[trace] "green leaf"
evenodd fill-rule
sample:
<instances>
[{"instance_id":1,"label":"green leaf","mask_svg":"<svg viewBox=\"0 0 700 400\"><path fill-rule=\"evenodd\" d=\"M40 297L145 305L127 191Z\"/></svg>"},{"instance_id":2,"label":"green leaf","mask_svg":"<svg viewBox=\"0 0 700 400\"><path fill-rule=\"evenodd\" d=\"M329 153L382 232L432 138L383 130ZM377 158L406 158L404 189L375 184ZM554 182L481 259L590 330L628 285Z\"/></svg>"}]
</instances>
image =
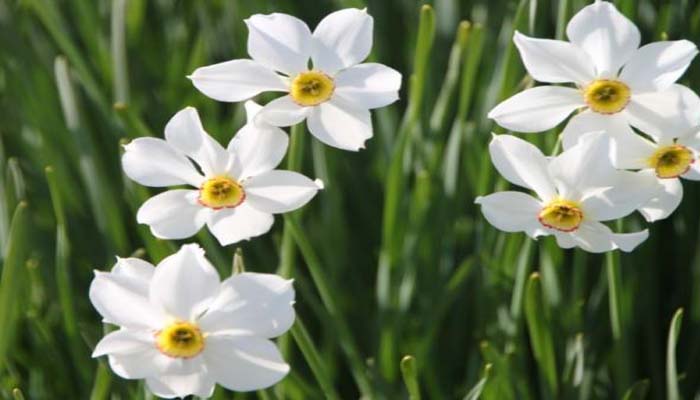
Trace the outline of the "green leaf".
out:
<instances>
[{"instance_id":1,"label":"green leaf","mask_svg":"<svg viewBox=\"0 0 700 400\"><path fill-rule=\"evenodd\" d=\"M481 379L477 382L467 394L463 400L478 400L480 397L489 379L492 367L492 364L486 364L484 368L483 375Z\"/></svg>"},{"instance_id":2,"label":"green leaf","mask_svg":"<svg viewBox=\"0 0 700 400\"><path fill-rule=\"evenodd\" d=\"M636 382L626 391L622 399L623 400L643 400L647 398L648 393L650 385L650 381L648 379L644 379Z\"/></svg>"},{"instance_id":3,"label":"green leaf","mask_svg":"<svg viewBox=\"0 0 700 400\"><path fill-rule=\"evenodd\" d=\"M418 381L418 374L415 357L408 355L401 360L400 367L405 385L409 394L409 400L420 400L421 398L420 389Z\"/></svg>"}]
</instances>

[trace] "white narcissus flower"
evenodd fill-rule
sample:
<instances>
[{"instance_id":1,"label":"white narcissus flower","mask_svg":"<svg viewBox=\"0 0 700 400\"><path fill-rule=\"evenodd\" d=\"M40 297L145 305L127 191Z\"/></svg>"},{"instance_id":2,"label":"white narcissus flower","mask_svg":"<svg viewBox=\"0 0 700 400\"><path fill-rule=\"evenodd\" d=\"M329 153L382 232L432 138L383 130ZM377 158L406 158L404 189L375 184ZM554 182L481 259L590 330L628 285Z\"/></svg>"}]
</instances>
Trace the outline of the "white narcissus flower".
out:
<instances>
[{"instance_id":1,"label":"white narcissus flower","mask_svg":"<svg viewBox=\"0 0 700 400\"><path fill-rule=\"evenodd\" d=\"M261 107L252 102L247 102L248 123L238 132L225 149L204 131L197 111L190 107L181 110L168 123L165 129L165 140L153 138L138 138L126 145L121 164L127 176L144 186L163 187L187 184L196 188L168 190L149 199L138 209L137 222L149 225L155 237L167 239L180 239L190 237L199 231L205 224L223 246L267 233L274 222L273 214L292 211L306 204L323 186L320 180L313 181L297 172L274 169L284 157L288 146L288 137L281 129L252 121ZM199 166L200 173L191 160Z\"/></svg>"},{"instance_id":2,"label":"white narcissus flower","mask_svg":"<svg viewBox=\"0 0 700 400\"><path fill-rule=\"evenodd\" d=\"M538 132L552 129L580 107L586 110L573 116L572 121L581 118L589 120L597 119L610 126L616 125L616 121L621 121L651 135L660 136L665 132L682 132L684 110L682 106L683 86L675 84L699 51L692 42L685 40L655 42L640 47L640 33L636 26L619 12L612 3L597 1L583 9L572 18L567 27L567 36L571 42L531 38L516 32L514 40L527 70L536 81L551 83L573 83L577 87L541 86L526 90L497 105L488 115L500 125L511 130L523 132ZM576 142L565 131L562 146L567 149Z\"/></svg>"},{"instance_id":3,"label":"white narcissus flower","mask_svg":"<svg viewBox=\"0 0 700 400\"><path fill-rule=\"evenodd\" d=\"M619 249L627 252L631 251L648 237L648 231L621 234L613 232L602 222L621 218L633 212L658 191L658 184L641 173L615 170L610 160L609 141L601 131L586 135L579 143L550 160L534 145L513 136L505 135L495 136L491 142L489 148L493 164L504 178L514 184L532 190L537 197L514 191L500 192L477 198L476 203L481 205L484 216L494 227L507 232L524 232L531 237L554 235L559 246L563 248L579 247L590 252L603 252Z\"/></svg>"},{"instance_id":4,"label":"white narcissus flower","mask_svg":"<svg viewBox=\"0 0 700 400\"><path fill-rule=\"evenodd\" d=\"M285 377L289 369L271 338L281 335L291 327L295 319L293 282L271 274L245 273L235 275L221 282L217 272L204 256L203 249L194 244L183 246L178 252L164 259L156 267L140 259L119 259L111 272L96 271L89 292L91 302L106 322L121 327L105 335L95 347L92 357L107 355L112 371L125 379L145 379L149 390L159 397L211 396L216 383L235 391L251 391L271 386Z\"/></svg>"},{"instance_id":5,"label":"white narcissus flower","mask_svg":"<svg viewBox=\"0 0 700 400\"><path fill-rule=\"evenodd\" d=\"M373 136L371 116L369 110L386 106L397 100L401 82L401 73L379 63L361 63L370 54L373 38L373 19L365 10L345 9L330 14L323 19L312 33L304 22L290 15L277 13L267 15L255 14L245 21L249 30L247 47L251 59L234 60L199 68L189 77L198 90L216 100L230 102L243 101L265 91L287 92L287 95L272 101L265 106L259 117L273 125L282 127L294 125L306 119L310 133L326 144L342 149L356 151L364 147L364 142Z\"/></svg>"}]
</instances>

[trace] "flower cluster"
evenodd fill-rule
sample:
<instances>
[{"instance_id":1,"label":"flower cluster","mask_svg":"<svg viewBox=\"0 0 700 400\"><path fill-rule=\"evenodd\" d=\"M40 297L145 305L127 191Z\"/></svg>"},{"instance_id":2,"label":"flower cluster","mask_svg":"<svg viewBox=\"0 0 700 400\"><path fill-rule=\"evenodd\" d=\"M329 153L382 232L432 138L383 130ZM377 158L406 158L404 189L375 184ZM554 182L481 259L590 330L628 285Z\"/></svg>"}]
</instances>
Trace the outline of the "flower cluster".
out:
<instances>
[{"instance_id":1,"label":"flower cluster","mask_svg":"<svg viewBox=\"0 0 700 400\"><path fill-rule=\"evenodd\" d=\"M253 60L235 60L197 69L190 77L195 87L213 99L231 102L246 101L247 122L224 148L204 130L196 109L188 107L175 114L165 127L165 138L137 138L123 148L122 165L126 176L147 187L177 187L150 198L138 209L137 222L148 225L153 235L162 239L185 239L197 233L205 225L223 246L267 233L274 223L273 215L298 209L310 201L323 186L321 180L312 180L297 172L276 169L288 150L289 138L281 128L307 120L310 133L328 145L357 152L373 134L370 110L391 104L398 99L402 74L379 63L362 63L372 48L373 20L366 10L345 9L326 16L312 34L306 23L286 14L254 15L245 21L249 30L248 51ZM290 371L271 339L285 333L294 323L292 282L270 274L239 273L221 282L218 273L205 258L202 249L190 243L155 267L139 259L119 259L110 273L97 272L90 289L90 300L106 322L120 327L106 335L94 348L93 357L107 355L113 372L126 379L144 379L150 391L160 397L211 396L216 383L235 391L258 390L277 383ZM261 106L248 99L265 91L277 91L289 94Z\"/></svg>"},{"instance_id":2,"label":"flower cluster","mask_svg":"<svg viewBox=\"0 0 700 400\"><path fill-rule=\"evenodd\" d=\"M544 235L555 235L559 245L564 248L577 246L591 252L603 252L615 249L630 251L647 237L646 231L630 234L612 234L609 228L599 222L623 217L637 210L650 222L668 217L678 206L682 198L682 188L678 177L700 180L697 160L700 149L700 98L689 88L675 83L682 75L698 52L696 46L687 40L656 42L640 47L640 33L636 26L619 12L612 3L598 0L577 13L568 24L566 32L571 42L531 38L516 31L514 40L527 70L536 81L574 86L548 85L528 89L498 104L488 115L501 126L518 132L539 132L554 128L574 112L561 133L564 152L549 160L533 146L513 137L499 136L493 139L490 148L493 163L502 175L513 184L532 190L539 196L538 200L522 193L502 192L477 199L486 218L500 230L525 232L533 238Z\"/></svg>"}]
</instances>

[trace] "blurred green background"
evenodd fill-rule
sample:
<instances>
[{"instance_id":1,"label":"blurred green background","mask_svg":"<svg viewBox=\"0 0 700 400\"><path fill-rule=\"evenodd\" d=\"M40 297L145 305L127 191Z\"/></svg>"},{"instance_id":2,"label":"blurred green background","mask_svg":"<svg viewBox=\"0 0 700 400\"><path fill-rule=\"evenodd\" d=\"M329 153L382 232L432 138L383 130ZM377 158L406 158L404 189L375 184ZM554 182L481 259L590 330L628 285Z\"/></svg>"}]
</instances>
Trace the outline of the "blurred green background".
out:
<instances>
[{"instance_id":1,"label":"blurred green background","mask_svg":"<svg viewBox=\"0 0 700 400\"><path fill-rule=\"evenodd\" d=\"M487 147L493 125L485 116L495 103L531 84L510 41L514 29L539 37L562 38L566 21L588 2L579 0L437 0L425 3L407 0L0 0L0 319L0 399L149 399L142 382L122 380L110 372L104 359L94 360L88 355L104 329L86 294L94 269L110 269L116 257L134 255L156 262L175 251L177 243L157 240L135 222L135 210L154 192L125 179L120 169L120 143L145 135L160 136L167 119L188 104L199 108L206 130L225 144L245 121L242 104L223 104L202 96L186 78L196 67L247 56L245 18L256 13L285 12L300 17L312 27L329 12L346 7L367 7L376 20L372 58L404 73L400 102L374 113L375 135L364 152L354 153L323 147L301 128L293 129L294 146L286 163L326 182L326 188L303 210L277 220L271 233L240 245L248 271L278 272L296 279L298 324L278 341L293 369L289 377L270 390L236 395L217 389L215 399L315 399L319 398L426 399L670 399L700 397L700 198L697 184L685 182L686 199L672 218L652 225L650 239L632 254L595 255L558 249L551 238L534 242L519 234L501 234L486 223L472 200L478 195L507 188L490 164ZM689 0L621 0L614 3L642 29L643 43L667 38L700 40L700 3ZM220 248L206 230L190 240L201 243L223 276L229 276L235 247ZM558 132L522 135L550 153ZM700 82L700 68L697 60L681 80L695 90ZM626 230L643 229L644 222L636 215L624 221ZM672 317L679 312L669 335Z\"/></svg>"}]
</instances>

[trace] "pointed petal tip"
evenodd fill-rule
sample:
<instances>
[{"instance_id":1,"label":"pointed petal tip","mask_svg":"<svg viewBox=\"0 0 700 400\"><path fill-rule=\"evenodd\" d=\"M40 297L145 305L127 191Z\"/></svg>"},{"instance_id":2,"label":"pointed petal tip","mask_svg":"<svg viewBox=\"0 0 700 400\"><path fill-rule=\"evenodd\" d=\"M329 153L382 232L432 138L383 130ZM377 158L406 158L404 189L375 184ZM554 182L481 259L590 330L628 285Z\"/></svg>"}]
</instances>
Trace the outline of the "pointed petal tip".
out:
<instances>
[{"instance_id":1,"label":"pointed petal tip","mask_svg":"<svg viewBox=\"0 0 700 400\"><path fill-rule=\"evenodd\" d=\"M314 182L318 188L320 190L321 190L325 189L325 185L323 181L323 180L317 178L317 179L314 180Z\"/></svg>"}]
</instances>

